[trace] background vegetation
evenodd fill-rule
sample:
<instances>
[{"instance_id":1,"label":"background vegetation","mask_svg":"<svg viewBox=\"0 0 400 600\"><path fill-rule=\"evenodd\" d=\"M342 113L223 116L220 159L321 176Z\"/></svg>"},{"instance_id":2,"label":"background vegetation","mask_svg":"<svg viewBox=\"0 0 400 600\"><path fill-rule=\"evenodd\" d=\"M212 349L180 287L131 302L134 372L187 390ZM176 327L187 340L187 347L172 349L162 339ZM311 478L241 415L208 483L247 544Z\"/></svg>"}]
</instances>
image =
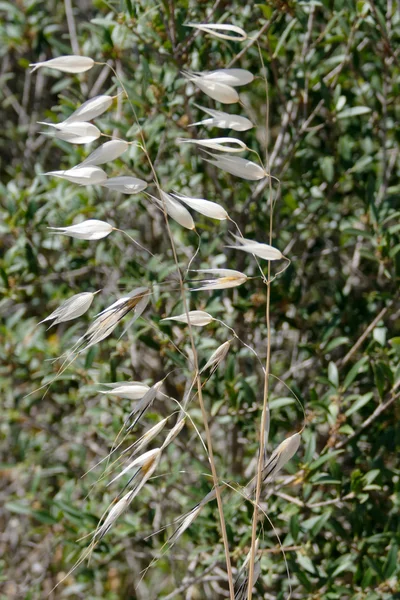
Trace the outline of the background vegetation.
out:
<instances>
[{"instance_id":1,"label":"background vegetation","mask_svg":"<svg viewBox=\"0 0 400 600\"><path fill-rule=\"evenodd\" d=\"M91 489L102 470L82 475L109 451L131 403L98 394L98 382L157 381L177 366L166 383L167 393L181 400L190 377L185 361L169 341L188 351L187 328L159 322L162 317L183 312L178 293L163 283L175 270L163 220L143 196L120 196L97 186L82 188L42 174L47 171L75 166L89 151L46 136L37 121L59 121L92 95L117 91L114 76L106 66L76 77L44 70L29 74L28 63L77 52L114 66L122 78L139 117L162 186L220 202L248 236L266 242L269 228L266 184L242 181L208 166L191 147L181 148L174 139L188 135L186 126L203 116L193 104L215 105L186 86L180 70L187 68L200 71L235 65L262 74L256 44L222 42L184 27L186 22L221 21L237 24L259 39L269 79L271 172L282 181L275 214L274 242L293 262L272 286L272 371L296 392L306 408L306 426L298 454L263 495L262 502L286 550L294 598L370 600L399 598L400 487L399 366L400 344L396 279L400 271L399 172L400 11L397 2L328 0L306 2L269 0L264 4L218 1L93 0L76 2L51 0L3 0L0 4L1 102L0 275L0 377L2 454L0 488L2 599L44 599L88 543L77 540L91 531L119 488L106 488L104 480ZM176 545L138 580L169 535L165 532L143 539L194 506L211 488L207 458L192 425L187 425L165 455L156 475L96 550L89 565L82 566L51 594L51 598L123 600L223 598L228 594L216 503L210 503ZM235 341L225 361L204 389L219 476L243 487L254 472L263 384L259 364L245 347ZM120 340L116 334L83 355L47 393L28 394L51 377L55 367L49 360L60 356L87 327L88 316L49 330L36 324L73 293L102 289L89 313L93 315L126 291L150 283L155 292L144 317ZM191 308L204 309L228 323L265 360L265 286L256 278L235 290L191 295ZM193 268L225 266L257 275L254 258L227 249L230 226L195 215L202 246ZM256 598L287 599L290 584L275 532L265 521ZM96 243L50 237L47 226L69 225L78 217L105 219L128 232L156 255L151 259L118 233ZM223 495L234 572L242 565L250 544L252 506L235 493ZM271 381L271 449L302 426L302 413L283 383ZM265 89L261 77L241 92L247 115L259 126L241 136L250 147L265 152ZM96 122L104 132L134 141L138 133L129 104L121 99ZM143 156L134 146L107 169L109 174L134 174L151 182L151 173ZM231 334L217 322L195 334L201 364ZM181 264L186 265L197 247L197 236L172 224ZM171 402L157 401L139 428L139 433L176 408ZM203 431L197 402L189 410L194 423ZM192 135L206 137L207 131L193 128Z\"/></svg>"}]
</instances>

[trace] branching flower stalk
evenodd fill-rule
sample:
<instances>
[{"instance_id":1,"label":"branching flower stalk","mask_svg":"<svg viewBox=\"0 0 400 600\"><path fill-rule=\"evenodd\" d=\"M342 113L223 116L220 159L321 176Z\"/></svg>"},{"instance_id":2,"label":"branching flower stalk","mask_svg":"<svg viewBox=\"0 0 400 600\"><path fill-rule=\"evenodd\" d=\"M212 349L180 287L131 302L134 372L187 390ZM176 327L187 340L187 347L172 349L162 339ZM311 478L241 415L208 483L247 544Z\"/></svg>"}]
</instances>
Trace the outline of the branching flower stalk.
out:
<instances>
[{"instance_id":1,"label":"branching flower stalk","mask_svg":"<svg viewBox=\"0 0 400 600\"><path fill-rule=\"evenodd\" d=\"M145 137L134 107L122 80L122 70L108 64L131 107L138 130L139 142L130 142L115 137L97 148L80 164L70 169L45 173L78 185L96 185L127 195L143 193L162 212L176 270L179 290L184 312L164 319L186 324L191 351L188 357L171 341L172 345L184 356L191 371L191 382L182 402L171 398L180 408L158 423L125 449L108 465L109 459L120 447L159 395L170 398L160 390L167 376L150 386L137 382L108 384L109 389L101 392L127 398L134 403L108 455L96 464L108 461L100 482L118 464L127 465L108 482L109 486L127 474L130 478L105 512L92 536L91 543L72 568L70 573L87 557L130 505L158 467L164 450L174 440L190 417L186 409L194 399L198 398L205 435L205 446L196 425L192 423L206 451L210 467L213 485L211 490L201 502L175 522L182 522L165 544L171 546L192 523L206 503L216 499L225 558L230 600L245 599L247 584L247 599L252 600L253 586L261 570L257 555L259 540L257 528L262 488L294 454L300 442L300 432L283 441L274 451L268 462L266 456L269 428L269 381L271 362L271 330L270 313L272 280L285 270L291 261L273 246L273 213L274 203L268 151L269 133L269 111L268 82L265 75L266 95L266 162L264 167L258 154L239 139L231 137L201 138L178 138L177 142L183 145L191 144L203 151L205 161L228 173L249 181L269 180L269 244L245 238L237 224L219 203L175 193L166 193L162 188L147 147ZM221 493L228 487L218 477L208 415L203 396L203 388L225 357L234 338L250 350L261 364L264 377L263 398L254 500L248 497L254 507L250 550L235 585ZM265 369L256 351L241 340L234 329L205 311L189 309L186 274L200 249L200 236L187 206L205 216L233 223L239 235L233 235L235 243L226 247L253 255L267 289L266 298L267 351ZM41 388L49 386L69 367L80 354L108 337L127 314L134 313L122 335L145 312L152 290L147 286L137 288L99 312L90 327L63 356L64 360L56 376ZM56 129L55 137L71 143L87 144L105 135L89 121L105 112L117 96L119 112L121 108L121 94L114 96L98 96L85 102L68 118L60 123L43 123ZM182 72L186 79L211 98L223 104L242 104L236 88L251 83L255 76L245 69L220 69L204 73ZM146 181L127 175L108 177L106 171L99 167L120 157L132 143L142 150L151 171L157 197L148 193ZM95 242L106 237L113 231L121 232L142 250L151 253L122 229L97 219L90 219L65 227L50 227L52 233ZM189 292L213 291L239 286L254 278L233 269L211 268L195 270L202 278ZM219 345L200 369L193 327L205 327L214 320L232 332L233 337ZM170 224L170 218L199 237L198 247L183 277ZM42 321L54 320L54 325L82 316L90 307L96 292L74 295ZM246 131L254 126L248 118L197 106L212 117L192 125L226 128L236 131ZM83 73L99 63L88 57L66 56L31 65L35 68L47 67L69 73ZM245 41L248 35L240 28L226 24L191 24L192 28L222 40ZM168 419L175 413L179 416L161 444L139 455L162 431ZM286 266L271 278L271 261L287 260ZM260 164L235 155L244 151L255 153ZM266 277L258 259L268 261ZM264 67L261 51L257 41L262 67ZM247 489L251 493L255 487L250 483ZM241 577L248 567L248 577ZM201 382L206 370L210 374Z\"/></svg>"}]
</instances>

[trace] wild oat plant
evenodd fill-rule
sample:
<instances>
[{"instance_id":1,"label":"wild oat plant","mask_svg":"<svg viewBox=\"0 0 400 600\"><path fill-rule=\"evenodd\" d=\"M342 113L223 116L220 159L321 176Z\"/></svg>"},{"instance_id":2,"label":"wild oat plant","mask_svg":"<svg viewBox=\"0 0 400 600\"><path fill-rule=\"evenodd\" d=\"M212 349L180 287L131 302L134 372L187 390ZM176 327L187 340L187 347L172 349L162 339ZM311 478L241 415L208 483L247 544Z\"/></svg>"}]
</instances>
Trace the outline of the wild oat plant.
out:
<instances>
[{"instance_id":1,"label":"wild oat plant","mask_svg":"<svg viewBox=\"0 0 400 600\"><path fill-rule=\"evenodd\" d=\"M89 327L57 361L57 372L39 388L44 394L84 354L110 336L126 334L139 318L146 321L155 295L167 289L171 312L162 318L157 332L178 355L180 365L155 382L124 381L100 384L98 391L114 401L126 400L124 421L109 453L89 470L99 469L98 485L110 486L114 494L78 559L58 585L91 556L106 535L110 537L125 513L134 510L133 501L140 502L142 491L151 479L162 487L162 463L170 444L175 444L184 427L191 432L188 444L200 443L207 461L200 473L181 473L181 489L196 477L203 479L200 487L209 491L184 514L178 515L172 523L164 523L155 536L165 529L170 530L164 544L154 551L154 558L143 574L156 568L157 560L171 549L209 503L216 504L219 520L220 540L216 540L212 555L219 561L224 554L226 568L220 580L231 600L251 600L260 574L265 527L275 531L263 501L267 490L272 491L276 474L287 464L299 448L303 428L286 438L271 452L268 442L271 415L269 405L271 350L270 299L272 282L289 266L290 260L274 245L273 209L279 198L279 182L269 172L268 139L268 86L260 52L260 73L252 73L237 66L204 72L182 71L190 100L189 116L196 109L203 118L187 125L187 135L176 139L177 147L170 152L198 152L203 160L234 177L252 182L267 181L264 209L268 215L270 226L263 240L252 239L250 231L242 231L217 198L197 198L196 189L166 189L157 170L158 157L152 157L133 103L127 93L122 72L86 56L68 55L30 65L34 71L41 68L76 74L103 67L113 70L115 95L98 95L81 104L69 117L59 122L40 122L52 136L67 143L87 146L98 140L102 143L71 169L49 171L44 175L63 179L75 186L98 186L100 217L102 188L111 191L115 197L141 195L142 203L149 211L148 220L162 218L176 268L158 285L144 279L137 288L125 291L118 298L110 298L100 289L73 295L40 322L52 326L79 318L90 309L95 299L103 308L94 315ZM213 401L208 407L202 394L215 372L224 370L225 362L233 344L242 346L262 376L259 400L262 408L258 434L260 442L258 451L243 477L248 479L247 485L240 485L214 458L212 427ZM231 288L262 282L266 289L266 362L236 333L235 326L203 309L215 290L223 290L229 307ZM94 243L109 236L126 235L137 251L136 261L144 263L152 254L141 239L134 239L120 222L115 224L101 218L88 218L83 214L71 224L51 223L48 228L49 236L65 236ZM229 134L245 132L257 126L248 118L239 92L256 79L264 83L267 122L258 125L263 136L265 161L241 139ZM201 233L196 228L197 214L212 219L208 226L219 243L239 254L251 254L256 268L253 275L224 267L222 254L202 256ZM230 546L225 515L226 503L238 508L246 502L253 512L248 553ZM129 141L105 134L93 122L115 106L120 110L123 103L128 103L135 125L135 139ZM234 25L212 23L202 24L188 23L198 34L211 36L225 44L231 41L258 45L257 36L250 38L244 30ZM147 179L116 169L113 163L133 146L146 157L148 169ZM213 342L218 345L207 357L199 356L197 345L199 328L203 338L214 336L206 328L216 322L225 328L227 340ZM146 423L146 412L161 403L168 414L154 423ZM168 389L168 380L173 372L183 384L181 397L172 397ZM191 414L200 407L202 428L197 427ZM215 129L224 129L224 136L215 137ZM238 105L238 112L229 112L228 105ZM224 221L229 225L221 231L220 222ZM187 238L180 228L193 233ZM287 568L287 575L290 595L290 574Z\"/></svg>"}]
</instances>

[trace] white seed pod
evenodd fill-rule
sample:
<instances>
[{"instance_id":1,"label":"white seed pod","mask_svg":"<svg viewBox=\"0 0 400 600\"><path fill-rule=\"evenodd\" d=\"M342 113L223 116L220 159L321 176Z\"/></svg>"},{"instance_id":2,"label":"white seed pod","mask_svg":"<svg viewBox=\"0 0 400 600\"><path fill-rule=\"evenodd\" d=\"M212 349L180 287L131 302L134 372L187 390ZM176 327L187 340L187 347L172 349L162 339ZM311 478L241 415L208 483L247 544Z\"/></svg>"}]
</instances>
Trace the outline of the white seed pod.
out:
<instances>
[{"instance_id":1,"label":"white seed pod","mask_svg":"<svg viewBox=\"0 0 400 600\"><path fill-rule=\"evenodd\" d=\"M192 311L189 311L188 314L183 314L176 316L165 318L160 321L162 322L171 320L187 324L189 321L191 325L201 327L207 325L213 321L214 319L210 314L204 311L196 310Z\"/></svg>"},{"instance_id":2,"label":"white seed pod","mask_svg":"<svg viewBox=\"0 0 400 600\"><path fill-rule=\"evenodd\" d=\"M253 162L243 158L235 156L231 156L228 154L217 155L212 153L207 152L207 154L213 158L212 160L204 158L204 160L229 173L247 180L255 181L263 179L268 176L268 175L262 167Z\"/></svg>"},{"instance_id":3,"label":"white seed pod","mask_svg":"<svg viewBox=\"0 0 400 600\"><path fill-rule=\"evenodd\" d=\"M150 196L157 205L164 211L174 220L182 226L190 230L195 229L195 225L192 217L189 211L179 202L170 195L160 190L161 200L153 196Z\"/></svg>"},{"instance_id":4,"label":"white seed pod","mask_svg":"<svg viewBox=\"0 0 400 600\"><path fill-rule=\"evenodd\" d=\"M107 515L104 521L96 530L93 536L93 540L99 540L103 538L111 528L115 522L127 509L134 497L134 491L131 490L120 499L116 504L112 503L109 510Z\"/></svg>"},{"instance_id":5,"label":"white seed pod","mask_svg":"<svg viewBox=\"0 0 400 600\"><path fill-rule=\"evenodd\" d=\"M225 84L233 87L245 85L250 83L254 80L254 76L250 71L242 69L222 69L210 72L201 74L201 77L203 80L216 82Z\"/></svg>"},{"instance_id":6,"label":"white seed pod","mask_svg":"<svg viewBox=\"0 0 400 600\"><path fill-rule=\"evenodd\" d=\"M152 427L147 431L135 442L121 453L124 454L132 450L131 458L132 457L142 450L145 447L162 431L168 421L169 417L167 417ZM165 443L164 443L161 449L165 448Z\"/></svg>"},{"instance_id":7,"label":"white seed pod","mask_svg":"<svg viewBox=\"0 0 400 600\"><path fill-rule=\"evenodd\" d=\"M207 108L194 104L197 108L209 114L213 118L206 119L189 125L189 127L200 125L222 128L231 129L235 131L246 131L254 127L254 126L250 120L242 116L230 114L225 112Z\"/></svg>"},{"instance_id":8,"label":"white seed pod","mask_svg":"<svg viewBox=\"0 0 400 600\"><path fill-rule=\"evenodd\" d=\"M227 341L218 347L210 357L205 366L201 369L200 374L212 366L212 372L214 372L218 367L227 354L229 350L230 346L230 341Z\"/></svg>"},{"instance_id":9,"label":"white seed pod","mask_svg":"<svg viewBox=\"0 0 400 600\"><path fill-rule=\"evenodd\" d=\"M58 127L58 131L56 132L55 137L64 141L77 144L85 144L93 142L100 137L101 133L99 129L94 125L90 123L80 122L72 122L62 126L62 128Z\"/></svg>"},{"instance_id":10,"label":"white seed pod","mask_svg":"<svg viewBox=\"0 0 400 600\"><path fill-rule=\"evenodd\" d=\"M122 383L102 384L112 389L100 391L101 394L111 395L126 399L135 400L141 399L150 388L149 386L140 382L120 382Z\"/></svg>"},{"instance_id":11,"label":"white seed pod","mask_svg":"<svg viewBox=\"0 0 400 600\"><path fill-rule=\"evenodd\" d=\"M131 412L128 417L127 421L133 417L134 419L127 429L127 431L132 430L140 419L150 407L153 403L165 379L163 379L153 385L146 393L140 401Z\"/></svg>"},{"instance_id":12,"label":"white seed pod","mask_svg":"<svg viewBox=\"0 0 400 600\"><path fill-rule=\"evenodd\" d=\"M149 301L149 289L145 287L135 288L128 296L121 298L105 309L98 314L95 320L83 336L76 343L74 349L79 353L84 351L108 337L114 330L125 316L134 310L134 315L123 333L124 333L134 321L138 319L145 309Z\"/></svg>"},{"instance_id":13,"label":"white seed pod","mask_svg":"<svg viewBox=\"0 0 400 600\"><path fill-rule=\"evenodd\" d=\"M239 101L239 95L233 87L222 82L210 80L196 73L184 71L183 75L203 92L213 99L224 104L232 104Z\"/></svg>"},{"instance_id":14,"label":"white seed pod","mask_svg":"<svg viewBox=\"0 0 400 600\"><path fill-rule=\"evenodd\" d=\"M135 467L140 469L144 467L150 468L154 463L155 460L160 456L161 450L160 448L156 448L146 452L142 455L138 457L130 463L113 479L112 479L108 485L110 485L113 483L129 471L131 470L135 470Z\"/></svg>"},{"instance_id":15,"label":"white seed pod","mask_svg":"<svg viewBox=\"0 0 400 600\"><path fill-rule=\"evenodd\" d=\"M227 246L228 248L232 248L244 251L253 254L258 257L267 260L280 260L283 256L281 252L276 248L270 245L262 243L257 242L249 239L234 235L235 239L239 242L239 245L235 245Z\"/></svg>"},{"instance_id":16,"label":"white seed pod","mask_svg":"<svg viewBox=\"0 0 400 600\"><path fill-rule=\"evenodd\" d=\"M66 235L74 238L86 240L99 240L109 235L114 228L108 223L104 221L94 219L90 219L68 227L49 227L52 231L52 233Z\"/></svg>"},{"instance_id":17,"label":"white seed pod","mask_svg":"<svg viewBox=\"0 0 400 600\"><path fill-rule=\"evenodd\" d=\"M92 58L78 55L66 55L68 56L63 56L37 63L30 64L29 66L33 68L32 73L41 67L45 67L68 73L82 73L92 68L95 63Z\"/></svg>"},{"instance_id":18,"label":"white seed pod","mask_svg":"<svg viewBox=\"0 0 400 600\"><path fill-rule=\"evenodd\" d=\"M85 292L74 295L64 302L54 311L47 317L40 322L39 324L46 322L50 320L54 320L51 326L53 326L59 323L69 321L81 316L89 309L93 301L95 293L89 292Z\"/></svg>"},{"instance_id":19,"label":"white seed pod","mask_svg":"<svg viewBox=\"0 0 400 600\"><path fill-rule=\"evenodd\" d=\"M301 439L301 435L297 432L283 441L273 452L270 458L265 465L262 472L263 480L269 479L275 476L280 469L292 458L297 451L299 447Z\"/></svg>"},{"instance_id":20,"label":"white seed pod","mask_svg":"<svg viewBox=\"0 0 400 600\"><path fill-rule=\"evenodd\" d=\"M66 126L64 125L76 122L87 122L101 115L111 106L114 98L108 95L99 95L88 100L76 109L61 125Z\"/></svg>"},{"instance_id":21,"label":"white seed pod","mask_svg":"<svg viewBox=\"0 0 400 600\"><path fill-rule=\"evenodd\" d=\"M194 507L187 513L174 522L181 521L180 525L168 539L167 543L171 545L175 543L177 540L184 532L193 522L197 517L205 505L216 497L216 490L214 489L204 497L201 502Z\"/></svg>"},{"instance_id":22,"label":"white seed pod","mask_svg":"<svg viewBox=\"0 0 400 600\"><path fill-rule=\"evenodd\" d=\"M229 218L228 214L224 208L218 204L204 199L194 198L183 196L179 194L173 193L172 195L180 201L186 204L191 208L196 211L205 216L219 220L225 220Z\"/></svg>"},{"instance_id":23,"label":"white seed pod","mask_svg":"<svg viewBox=\"0 0 400 600\"><path fill-rule=\"evenodd\" d=\"M240 140L235 138L225 137L219 137L221 138L207 139L197 139L177 138L176 141L178 143L189 143L212 149L212 150L223 151L232 153L241 152L248 149L245 143Z\"/></svg>"},{"instance_id":24,"label":"white seed pod","mask_svg":"<svg viewBox=\"0 0 400 600\"><path fill-rule=\"evenodd\" d=\"M136 194L143 191L147 188L147 183L141 179L129 176L119 176L117 177L109 178L103 185L103 187L125 194Z\"/></svg>"},{"instance_id":25,"label":"white seed pod","mask_svg":"<svg viewBox=\"0 0 400 600\"><path fill-rule=\"evenodd\" d=\"M185 26L194 28L204 32L213 36L214 37L226 40L237 41L244 41L247 39L247 35L245 31L241 28L233 25L225 24L213 24L215 23L200 24L190 23ZM232 34L231 36L229 32Z\"/></svg>"},{"instance_id":26,"label":"white seed pod","mask_svg":"<svg viewBox=\"0 0 400 600\"><path fill-rule=\"evenodd\" d=\"M231 104L239 102L239 96L234 88L226 84L212 81L208 81L199 77L192 82L204 93L213 99L224 104Z\"/></svg>"},{"instance_id":27,"label":"white seed pod","mask_svg":"<svg viewBox=\"0 0 400 600\"><path fill-rule=\"evenodd\" d=\"M247 276L239 271L228 269L223 269L218 268L214 269L204 269L196 270L197 273L209 273L218 277L214 279L201 280L202 285L198 288L192 289L192 291L215 290L220 289L224 289L238 286L247 281Z\"/></svg>"},{"instance_id":28,"label":"white seed pod","mask_svg":"<svg viewBox=\"0 0 400 600\"><path fill-rule=\"evenodd\" d=\"M90 165L94 166L101 165L114 160L120 156L128 149L129 145L128 143L122 140L112 140L105 143L100 146L94 151L79 165L73 168L75 169Z\"/></svg>"},{"instance_id":29,"label":"white seed pod","mask_svg":"<svg viewBox=\"0 0 400 600\"><path fill-rule=\"evenodd\" d=\"M162 450L163 449L169 445L179 434L183 428L185 424L186 420L185 418L180 418L177 422L173 428L169 431L164 442L162 446Z\"/></svg>"},{"instance_id":30,"label":"white seed pod","mask_svg":"<svg viewBox=\"0 0 400 600\"><path fill-rule=\"evenodd\" d=\"M48 172L44 175L52 175L80 185L94 185L107 181L107 175L100 167L94 166L79 166L72 169Z\"/></svg>"}]
</instances>

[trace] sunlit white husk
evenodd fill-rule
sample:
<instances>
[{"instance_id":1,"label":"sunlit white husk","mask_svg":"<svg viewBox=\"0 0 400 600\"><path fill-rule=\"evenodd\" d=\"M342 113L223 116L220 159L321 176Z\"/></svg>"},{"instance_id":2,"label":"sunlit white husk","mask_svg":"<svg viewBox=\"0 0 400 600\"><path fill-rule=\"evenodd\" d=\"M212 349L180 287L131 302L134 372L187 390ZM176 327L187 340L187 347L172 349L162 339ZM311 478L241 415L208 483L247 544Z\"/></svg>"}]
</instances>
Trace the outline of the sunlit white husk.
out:
<instances>
[{"instance_id":1,"label":"sunlit white husk","mask_svg":"<svg viewBox=\"0 0 400 600\"><path fill-rule=\"evenodd\" d=\"M253 162L243 158L227 154L219 155L207 152L207 154L213 158L212 160L205 158L203 159L228 173L229 173L247 180L257 181L263 179L268 176L262 167Z\"/></svg>"},{"instance_id":2,"label":"sunlit white husk","mask_svg":"<svg viewBox=\"0 0 400 600\"><path fill-rule=\"evenodd\" d=\"M54 233L61 234L79 239L88 240L99 240L109 235L114 228L108 223L104 221L94 219L90 219L68 227L49 227Z\"/></svg>"},{"instance_id":3,"label":"sunlit white husk","mask_svg":"<svg viewBox=\"0 0 400 600\"><path fill-rule=\"evenodd\" d=\"M185 424L185 418L180 418L177 422L173 428L169 431L164 442L162 446L162 450L163 449L169 445L179 434L183 428Z\"/></svg>"},{"instance_id":4,"label":"sunlit white husk","mask_svg":"<svg viewBox=\"0 0 400 600\"><path fill-rule=\"evenodd\" d=\"M218 347L210 357L205 366L201 369L200 373L202 373L209 368L213 366L213 371L215 370L225 357L229 350L230 346L230 341L227 341Z\"/></svg>"},{"instance_id":5,"label":"sunlit white husk","mask_svg":"<svg viewBox=\"0 0 400 600\"><path fill-rule=\"evenodd\" d=\"M190 311L188 313L162 319L161 322L170 320L179 322L187 324L189 321L191 325L200 327L205 326L212 322L214 319L210 314L204 311L196 310Z\"/></svg>"},{"instance_id":6,"label":"sunlit white husk","mask_svg":"<svg viewBox=\"0 0 400 600\"><path fill-rule=\"evenodd\" d=\"M94 125L90 123L80 122L72 122L62 126L55 134L55 137L67 142L77 144L85 144L93 142L100 137L101 133L99 129Z\"/></svg>"},{"instance_id":7,"label":"sunlit white husk","mask_svg":"<svg viewBox=\"0 0 400 600\"><path fill-rule=\"evenodd\" d=\"M126 449L123 453L124 454L132 450L131 458L132 457L142 450L145 447L162 431L170 417L166 417L143 434L139 440ZM161 449L166 445L164 443Z\"/></svg>"},{"instance_id":8,"label":"sunlit white husk","mask_svg":"<svg viewBox=\"0 0 400 600\"><path fill-rule=\"evenodd\" d=\"M263 481L276 475L279 470L292 458L297 451L299 447L301 439L301 435L297 432L283 441L273 452L263 469Z\"/></svg>"},{"instance_id":9,"label":"sunlit white husk","mask_svg":"<svg viewBox=\"0 0 400 600\"><path fill-rule=\"evenodd\" d=\"M239 242L239 245L232 245L227 247L236 249L251 253L260 258L267 260L280 260L283 256L281 252L276 248L270 245L262 243L256 242L256 241L234 235L235 239Z\"/></svg>"},{"instance_id":10,"label":"sunlit white husk","mask_svg":"<svg viewBox=\"0 0 400 600\"><path fill-rule=\"evenodd\" d=\"M195 139L177 138L176 143L189 143L197 145L208 148L214 150L233 153L240 152L248 149L245 143L240 140L235 138L225 137L219 137L221 138L207 139Z\"/></svg>"},{"instance_id":11,"label":"sunlit white husk","mask_svg":"<svg viewBox=\"0 0 400 600\"><path fill-rule=\"evenodd\" d=\"M134 417L134 419L127 429L129 431L134 428L136 424L148 409L153 403L155 399L163 384L164 380L162 380L152 385L140 401L134 408L129 415L128 420Z\"/></svg>"},{"instance_id":12,"label":"sunlit white husk","mask_svg":"<svg viewBox=\"0 0 400 600\"><path fill-rule=\"evenodd\" d=\"M129 176L118 176L120 177L109 178L103 185L103 187L125 194L136 194L146 189L147 187L147 183L141 179Z\"/></svg>"},{"instance_id":13,"label":"sunlit white husk","mask_svg":"<svg viewBox=\"0 0 400 600\"><path fill-rule=\"evenodd\" d=\"M146 466L146 462L149 468L160 454L160 448L156 448L148 451L131 462L111 481L109 485L117 480L129 471L137 467L141 467Z\"/></svg>"},{"instance_id":14,"label":"sunlit white husk","mask_svg":"<svg viewBox=\"0 0 400 600\"><path fill-rule=\"evenodd\" d=\"M241 132L246 131L254 127L254 126L250 120L242 116L230 114L225 112L207 108L198 105L194 105L199 109L202 110L213 117L189 125L189 127L193 126L202 125L206 126L230 129Z\"/></svg>"},{"instance_id":15,"label":"sunlit white husk","mask_svg":"<svg viewBox=\"0 0 400 600\"><path fill-rule=\"evenodd\" d=\"M149 301L149 292L148 288L142 287L134 290L127 296L115 302L100 313L84 335L78 340L77 345L79 352L87 349L103 340L111 334L125 316L134 310L134 315L126 328L125 327L124 333L134 321L138 319L145 309Z\"/></svg>"},{"instance_id":16,"label":"sunlit white husk","mask_svg":"<svg viewBox=\"0 0 400 600\"><path fill-rule=\"evenodd\" d=\"M41 67L45 67L58 70L63 72L76 74L84 72L92 68L95 63L92 58L78 55L66 55L68 56L63 56L37 63L30 64L29 66L33 68L32 72Z\"/></svg>"},{"instance_id":17,"label":"sunlit white husk","mask_svg":"<svg viewBox=\"0 0 400 600\"><path fill-rule=\"evenodd\" d=\"M216 497L216 490L214 489L206 495L201 502L194 507L180 519L181 523L172 535L168 539L168 543L171 544L175 543L177 540L184 532L193 522L197 517L205 505Z\"/></svg>"},{"instance_id":18,"label":"sunlit white husk","mask_svg":"<svg viewBox=\"0 0 400 600\"><path fill-rule=\"evenodd\" d=\"M101 539L110 529L114 523L127 509L134 497L134 491L131 490L120 499L116 504L112 504L104 521L98 528L94 534L93 539L96 540Z\"/></svg>"},{"instance_id":19,"label":"sunlit white husk","mask_svg":"<svg viewBox=\"0 0 400 600\"><path fill-rule=\"evenodd\" d=\"M99 95L88 100L79 107L62 123L63 125L75 122L87 122L103 114L111 105L113 101L113 97L106 95Z\"/></svg>"},{"instance_id":20,"label":"sunlit white husk","mask_svg":"<svg viewBox=\"0 0 400 600\"><path fill-rule=\"evenodd\" d=\"M194 28L204 32L214 37L226 40L235 41L244 41L247 39L247 35L245 31L241 28L233 25L225 24L216 24L212 23L202 24L190 23L185 26Z\"/></svg>"},{"instance_id":21,"label":"sunlit white husk","mask_svg":"<svg viewBox=\"0 0 400 600\"><path fill-rule=\"evenodd\" d=\"M100 146L94 151L79 165L73 168L75 169L90 165L95 166L104 164L112 161L116 159L120 156L128 149L129 145L128 143L122 140L112 140L105 143Z\"/></svg>"},{"instance_id":22,"label":"sunlit white husk","mask_svg":"<svg viewBox=\"0 0 400 600\"><path fill-rule=\"evenodd\" d=\"M201 74L201 77L203 80L216 82L225 84L233 87L245 85L250 83L254 80L254 76L250 71L242 69L222 69L210 72Z\"/></svg>"},{"instance_id":23,"label":"sunlit white husk","mask_svg":"<svg viewBox=\"0 0 400 600\"><path fill-rule=\"evenodd\" d=\"M182 226L190 230L195 229L195 225L192 217L189 211L179 202L170 195L162 191L160 191L161 200L153 196L150 196L162 210L165 210L168 215L174 220Z\"/></svg>"},{"instance_id":24,"label":"sunlit white husk","mask_svg":"<svg viewBox=\"0 0 400 600\"><path fill-rule=\"evenodd\" d=\"M103 394L116 396L122 398L133 400L137 400L142 398L146 392L150 389L149 386L140 382L120 382L122 383L104 384L112 389L100 391Z\"/></svg>"},{"instance_id":25,"label":"sunlit white husk","mask_svg":"<svg viewBox=\"0 0 400 600\"><path fill-rule=\"evenodd\" d=\"M94 166L81 166L68 170L53 171L45 173L45 175L52 175L80 185L92 185L99 184L107 180L107 175L100 167Z\"/></svg>"},{"instance_id":26,"label":"sunlit white husk","mask_svg":"<svg viewBox=\"0 0 400 600\"><path fill-rule=\"evenodd\" d=\"M60 305L60 306L47 317L40 322L40 324L50 320L54 320L52 326L62 322L70 321L83 315L90 307L93 301L94 293L90 292L82 292L71 297Z\"/></svg>"},{"instance_id":27,"label":"sunlit white husk","mask_svg":"<svg viewBox=\"0 0 400 600\"><path fill-rule=\"evenodd\" d=\"M228 214L224 208L218 204L204 199L198 198L193 198L174 193L172 196L182 202L186 204L191 208L196 211L205 216L219 220L225 220L229 218Z\"/></svg>"},{"instance_id":28,"label":"sunlit white husk","mask_svg":"<svg viewBox=\"0 0 400 600\"><path fill-rule=\"evenodd\" d=\"M224 83L210 80L193 73L183 73L189 81L193 82L195 86L196 86L207 95L213 99L224 104L232 104L239 101L239 96L236 90L232 87Z\"/></svg>"},{"instance_id":29,"label":"sunlit white husk","mask_svg":"<svg viewBox=\"0 0 400 600\"><path fill-rule=\"evenodd\" d=\"M197 273L208 273L217 277L218 278L214 279L203 281L201 286L192 290L193 291L224 289L238 286L247 281L247 276L239 271L227 269L221 269L217 268L215 269L206 269L196 270Z\"/></svg>"}]
</instances>

